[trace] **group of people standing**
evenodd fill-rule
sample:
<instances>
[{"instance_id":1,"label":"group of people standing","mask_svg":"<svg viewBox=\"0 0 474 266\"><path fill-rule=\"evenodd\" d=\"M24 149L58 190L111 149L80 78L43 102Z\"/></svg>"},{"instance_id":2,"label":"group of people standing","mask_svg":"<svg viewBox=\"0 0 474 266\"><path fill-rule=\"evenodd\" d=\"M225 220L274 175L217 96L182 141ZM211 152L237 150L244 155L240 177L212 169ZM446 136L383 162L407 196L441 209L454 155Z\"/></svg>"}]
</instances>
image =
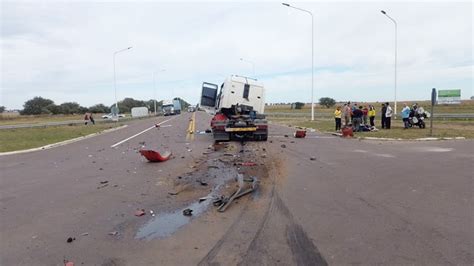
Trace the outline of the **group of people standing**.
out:
<instances>
[{"instance_id":1,"label":"group of people standing","mask_svg":"<svg viewBox=\"0 0 474 266\"><path fill-rule=\"evenodd\" d=\"M341 126L348 127L352 127L354 131L369 131L375 129L375 121L376 111L374 105L369 105L363 106L356 103L347 102L343 106L341 110L341 106L337 106L334 114L336 126L336 131L341 130ZM391 125L391 119L393 115L393 110L388 102L383 104L382 103L381 116L381 127L384 129L390 129Z\"/></svg>"}]
</instances>

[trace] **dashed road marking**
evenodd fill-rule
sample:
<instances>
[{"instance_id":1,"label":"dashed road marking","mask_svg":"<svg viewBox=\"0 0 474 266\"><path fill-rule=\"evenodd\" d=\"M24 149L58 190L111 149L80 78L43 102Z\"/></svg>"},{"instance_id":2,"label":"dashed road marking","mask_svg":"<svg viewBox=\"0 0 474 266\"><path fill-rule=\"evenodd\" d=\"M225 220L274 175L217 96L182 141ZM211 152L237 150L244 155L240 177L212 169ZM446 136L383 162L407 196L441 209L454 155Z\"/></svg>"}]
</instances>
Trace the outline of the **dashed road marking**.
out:
<instances>
[{"instance_id":1,"label":"dashed road marking","mask_svg":"<svg viewBox=\"0 0 474 266\"><path fill-rule=\"evenodd\" d=\"M111 148L115 148L115 147L128 141L129 140L134 138L156 127L156 125L160 125L165 123L174 119L175 117L172 118L167 120L165 120L144 130L134 135L116 143L112 145L111 144Z\"/></svg>"}]
</instances>

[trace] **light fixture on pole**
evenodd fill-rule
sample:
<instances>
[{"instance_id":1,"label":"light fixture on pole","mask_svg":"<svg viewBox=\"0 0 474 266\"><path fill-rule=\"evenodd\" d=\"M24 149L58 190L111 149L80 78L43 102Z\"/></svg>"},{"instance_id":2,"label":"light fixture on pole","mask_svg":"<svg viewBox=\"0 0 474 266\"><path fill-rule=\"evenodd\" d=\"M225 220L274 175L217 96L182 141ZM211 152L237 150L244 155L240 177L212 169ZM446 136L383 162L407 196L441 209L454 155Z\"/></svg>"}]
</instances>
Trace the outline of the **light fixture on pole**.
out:
<instances>
[{"instance_id":1,"label":"light fixture on pole","mask_svg":"<svg viewBox=\"0 0 474 266\"><path fill-rule=\"evenodd\" d=\"M116 72L115 61L115 57L118 53L126 51L132 48L133 47L127 47L127 48L114 52L113 57L114 75L114 80L115 98L115 106L117 110L117 115L118 113L118 103L117 96L116 79Z\"/></svg>"},{"instance_id":2,"label":"light fixture on pole","mask_svg":"<svg viewBox=\"0 0 474 266\"><path fill-rule=\"evenodd\" d=\"M282 3L282 5L301 11L305 12L311 15L311 26L312 32L311 45L312 57L311 55L312 67L312 71L311 90L311 120L314 121L314 19L313 14L311 11L296 7L291 5L287 3Z\"/></svg>"},{"instance_id":3,"label":"light fixture on pole","mask_svg":"<svg viewBox=\"0 0 474 266\"><path fill-rule=\"evenodd\" d=\"M395 51L394 74L394 111L395 117L397 114L397 22L391 17L383 10L381 10L382 15L383 14L393 22L395 27Z\"/></svg>"},{"instance_id":4,"label":"light fixture on pole","mask_svg":"<svg viewBox=\"0 0 474 266\"><path fill-rule=\"evenodd\" d=\"M248 63L252 65L253 73L253 78L255 78L255 63L251 61L241 58L240 57L240 61Z\"/></svg>"},{"instance_id":5,"label":"light fixture on pole","mask_svg":"<svg viewBox=\"0 0 474 266\"><path fill-rule=\"evenodd\" d=\"M153 72L153 78L154 86L153 84L154 90L154 113L156 117L157 114L157 109L156 92L156 74L157 73ZM162 69L158 72L162 72L166 71L166 69Z\"/></svg>"}]
</instances>

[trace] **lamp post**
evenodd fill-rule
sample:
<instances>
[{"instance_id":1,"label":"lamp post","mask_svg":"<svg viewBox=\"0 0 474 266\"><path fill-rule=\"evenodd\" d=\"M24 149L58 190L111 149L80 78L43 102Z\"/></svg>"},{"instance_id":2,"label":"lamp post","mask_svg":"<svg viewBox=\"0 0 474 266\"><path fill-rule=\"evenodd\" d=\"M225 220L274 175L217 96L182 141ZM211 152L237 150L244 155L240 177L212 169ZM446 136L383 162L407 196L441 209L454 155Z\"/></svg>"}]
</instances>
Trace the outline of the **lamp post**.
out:
<instances>
[{"instance_id":1,"label":"lamp post","mask_svg":"<svg viewBox=\"0 0 474 266\"><path fill-rule=\"evenodd\" d=\"M395 27L395 49L394 76L394 111L395 117L397 114L397 22L391 17L383 10L381 10L382 15L383 14L393 22Z\"/></svg>"},{"instance_id":2,"label":"lamp post","mask_svg":"<svg viewBox=\"0 0 474 266\"><path fill-rule=\"evenodd\" d=\"M253 73L254 79L255 77L255 66L254 62L241 58L240 57L240 61L248 63L252 65Z\"/></svg>"},{"instance_id":3,"label":"lamp post","mask_svg":"<svg viewBox=\"0 0 474 266\"><path fill-rule=\"evenodd\" d=\"M311 45L312 57L311 55L312 63L312 72L311 91L311 121L314 121L314 19L313 14L311 11L296 7L289 5L291 4L286 3L282 3L282 5L304 12L305 12L311 15L311 26L312 32Z\"/></svg>"},{"instance_id":4,"label":"lamp post","mask_svg":"<svg viewBox=\"0 0 474 266\"><path fill-rule=\"evenodd\" d=\"M156 95L156 74L157 73L153 72L153 80L154 86L153 84L154 90L154 113L156 117L157 114L157 108L156 104L157 106ZM162 69L158 72L163 72L167 70L164 69Z\"/></svg>"},{"instance_id":5,"label":"lamp post","mask_svg":"<svg viewBox=\"0 0 474 266\"><path fill-rule=\"evenodd\" d=\"M132 48L133 47L127 47L127 48L114 52L113 57L114 75L114 80L115 98L115 106L117 110L117 112L119 112L118 109L117 90L116 85L116 72L115 61L115 57L118 53L126 51Z\"/></svg>"}]
</instances>

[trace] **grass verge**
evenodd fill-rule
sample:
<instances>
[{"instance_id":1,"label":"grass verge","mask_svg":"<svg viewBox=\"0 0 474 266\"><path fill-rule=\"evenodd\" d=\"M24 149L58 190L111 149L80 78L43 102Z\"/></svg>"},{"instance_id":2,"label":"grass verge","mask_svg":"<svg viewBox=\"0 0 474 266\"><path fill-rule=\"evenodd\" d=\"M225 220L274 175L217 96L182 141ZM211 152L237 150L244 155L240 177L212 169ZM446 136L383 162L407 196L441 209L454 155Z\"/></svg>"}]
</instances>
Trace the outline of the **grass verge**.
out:
<instances>
[{"instance_id":1,"label":"grass verge","mask_svg":"<svg viewBox=\"0 0 474 266\"><path fill-rule=\"evenodd\" d=\"M389 138L414 139L430 137L429 134L429 119L427 122L427 128L423 129L415 128L407 129L403 129L403 125L401 120L395 120L391 122L393 127L389 130L380 130L377 132L356 132L354 137L366 137ZM474 123L471 121L442 120L444 121L434 121L433 126L433 137L443 138L444 137L463 137L473 139L474 137ZM333 120L325 119L318 119L314 121L310 121L306 119L271 118L272 122L280 124L312 128L324 132L335 132L335 124Z\"/></svg>"},{"instance_id":2,"label":"grass verge","mask_svg":"<svg viewBox=\"0 0 474 266\"><path fill-rule=\"evenodd\" d=\"M60 126L37 128L4 129L0 131L0 152L6 152L40 147L46 145L55 143L87 135L123 125L120 123L108 123L106 124L99 124L86 126L84 125L64 126Z\"/></svg>"}]
</instances>

